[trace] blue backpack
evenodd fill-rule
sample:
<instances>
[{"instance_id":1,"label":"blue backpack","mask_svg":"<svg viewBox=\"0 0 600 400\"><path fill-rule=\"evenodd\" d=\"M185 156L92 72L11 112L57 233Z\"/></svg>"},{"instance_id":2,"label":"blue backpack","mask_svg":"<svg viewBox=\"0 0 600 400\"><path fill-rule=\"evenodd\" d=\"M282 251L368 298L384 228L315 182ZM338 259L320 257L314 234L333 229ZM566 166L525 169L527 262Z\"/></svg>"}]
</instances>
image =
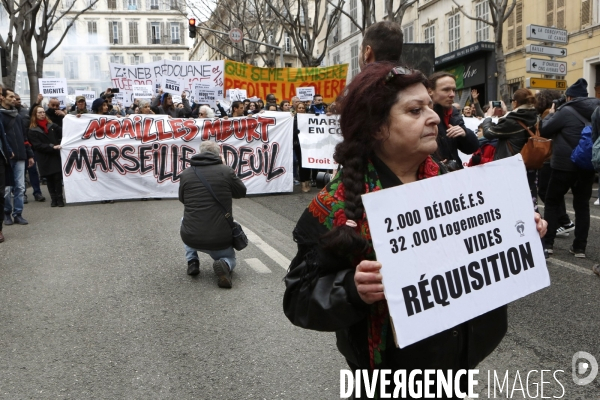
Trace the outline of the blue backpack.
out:
<instances>
[{"instance_id":1,"label":"blue backpack","mask_svg":"<svg viewBox=\"0 0 600 400\"><path fill-rule=\"evenodd\" d=\"M596 140L593 145L592 152L592 163L596 171L600 172L600 132L594 132L592 129L592 137L596 136ZM600 107L597 107L595 111L592 116L592 121L598 121L600 118ZM598 127L599 122L595 122L595 127Z\"/></svg>"},{"instance_id":2,"label":"blue backpack","mask_svg":"<svg viewBox=\"0 0 600 400\"><path fill-rule=\"evenodd\" d=\"M592 131L591 122L585 119L581 114L571 107L564 107L574 114L585 125L581 133L581 136L578 144L572 152L570 159L578 168L586 170L594 170L594 167L592 163L592 149L594 144L592 140Z\"/></svg>"}]
</instances>

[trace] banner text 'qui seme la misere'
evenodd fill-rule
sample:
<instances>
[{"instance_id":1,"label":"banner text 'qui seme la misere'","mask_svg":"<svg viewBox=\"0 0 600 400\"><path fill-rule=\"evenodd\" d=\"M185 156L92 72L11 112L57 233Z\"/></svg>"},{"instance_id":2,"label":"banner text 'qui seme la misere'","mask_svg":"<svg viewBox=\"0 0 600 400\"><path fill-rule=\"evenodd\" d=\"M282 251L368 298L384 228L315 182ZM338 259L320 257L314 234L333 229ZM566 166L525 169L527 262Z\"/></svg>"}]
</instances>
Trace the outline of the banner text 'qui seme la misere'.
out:
<instances>
[{"instance_id":1,"label":"banner text 'qui seme la misere'","mask_svg":"<svg viewBox=\"0 0 600 400\"><path fill-rule=\"evenodd\" d=\"M248 189L248 194L291 192L293 188L292 161L292 140L293 118L290 113L276 112L266 112L252 117L221 119L185 119L139 115L126 118L85 114L78 118L68 115L64 121L64 132L61 152L65 190L68 202L78 202L155 197L177 197L180 173L190 165L190 159L197 153L201 142L207 140L216 141L221 147L224 162L231 167L244 182Z\"/></svg>"},{"instance_id":2,"label":"banner text 'qui seme la misere'","mask_svg":"<svg viewBox=\"0 0 600 400\"><path fill-rule=\"evenodd\" d=\"M296 88L314 86L316 94L322 95L325 103L331 103L341 94L345 86L348 64L342 64L329 67L285 68L261 68L246 64L225 60L225 90L232 89L246 89L248 97L258 97L265 99L267 94L274 93L278 101L289 100L296 95Z\"/></svg>"}]
</instances>

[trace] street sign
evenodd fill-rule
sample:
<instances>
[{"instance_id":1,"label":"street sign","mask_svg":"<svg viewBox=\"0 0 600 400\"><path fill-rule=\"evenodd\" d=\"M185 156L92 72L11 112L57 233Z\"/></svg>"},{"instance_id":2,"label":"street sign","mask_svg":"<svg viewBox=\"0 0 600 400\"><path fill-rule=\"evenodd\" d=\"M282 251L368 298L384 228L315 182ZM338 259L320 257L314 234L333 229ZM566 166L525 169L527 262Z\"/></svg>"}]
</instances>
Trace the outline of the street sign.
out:
<instances>
[{"instance_id":1,"label":"street sign","mask_svg":"<svg viewBox=\"0 0 600 400\"><path fill-rule=\"evenodd\" d=\"M567 64L566 62L546 60L542 59L530 58L526 58L526 72L541 73L549 75L559 75L564 76L567 72Z\"/></svg>"},{"instance_id":2,"label":"street sign","mask_svg":"<svg viewBox=\"0 0 600 400\"><path fill-rule=\"evenodd\" d=\"M566 30L549 27L530 24L531 25L527 25L527 29L526 38L530 40L535 40L539 41L559 43L566 44L568 43L568 35Z\"/></svg>"},{"instance_id":3,"label":"street sign","mask_svg":"<svg viewBox=\"0 0 600 400\"><path fill-rule=\"evenodd\" d=\"M234 28L230 30L229 35L231 42L235 43L239 43L243 41L243 33L240 29L236 28Z\"/></svg>"},{"instance_id":4,"label":"street sign","mask_svg":"<svg viewBox=\"0 0 600 400\"><path fill-rule=\"evenodd\" d=\"M557 57L567 57L568 53L566 48L535 45L531 44L526 46L526 53L533 54L538 54Z\"/></svg>"},{"instance_id":5,"label":"street sign","mask_svg":"<svg viewBox=\"0 0 600 400\"><path fill-rule=\"evenodd\" d=\"M540 78L526 78L526 83L525 87L532 89L546 89L567 90L567 81L565 80L546 79Z\"/></svg>"}]
</instances>

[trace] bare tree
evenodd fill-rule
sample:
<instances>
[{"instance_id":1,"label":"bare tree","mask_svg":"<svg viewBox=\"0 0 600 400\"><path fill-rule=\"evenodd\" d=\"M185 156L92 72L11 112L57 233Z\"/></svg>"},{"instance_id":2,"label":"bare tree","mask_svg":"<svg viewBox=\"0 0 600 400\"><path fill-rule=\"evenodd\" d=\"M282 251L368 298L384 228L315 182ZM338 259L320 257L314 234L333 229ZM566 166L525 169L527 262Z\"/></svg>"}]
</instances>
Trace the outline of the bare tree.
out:
<instances>
[{"instance_id":1,"label":"bare tree","mask_svg":"<svg viewBox=\"0 0 600 400\"><path fill-rule=\"evenodd\" d=\"M495 58L497 66L498 82L500 96L505 104L509 104L510 96L506 78L506 59L503 48L503 25L513 11L516 6L516 0L484 0L488 2L491 17L491 21L477 17L473 17L466 13L456 1L452 0L459 8L461 12L466 18L486 24L492 27L494 32L495 50Z\"/></svg>"},{"instance_id":2,"label":"bare tree","mask_svg":"<svg viewBox=\"0 0 600 400\"><path fill-rule=\"evenodd\" d=\"M303 66L316 66L320 65L325 56L328 44L327 40L323 40L323 47L319 50L318 43L322 33L326 39L335 29L339 20L343 0L336 0L335 6L329 7L328 0L310 0L311 7L309 7L309 0L264 0L272 11L275 18L279 20L283 31L294 44L299 60Z\"/></svg>"},{"instance_id":3,"label":"bare tree","mask_svg":"<svg viewBox=\"0 0 600 400\"><path fill-rule=\"evenodd\" d=\"M43 70L44 62L60 45L79 16L94 6L99 0L72 0L65 10L60 9L62 0L2 0L2 6L8 14L9 21L8 32L5 38L0 35L0 46L5 49L9 58L9 70L5 82L7 86L14 87L16 79L19 57L19 51L22 51L25 60L31 92L30 97L31 105L35 102L39 90L38 79L43 77ZM49 45L49 40L53 31L60 31L62 26L61 20L73 10L78 1L82 3L86 1L85 5L78 11L74 12L69 15L71 19L60 36L56 40L53 45Z\"/></svg>"},{"instance_id":4,"label":"bare tree","mask_svg":"<svg viewBox=\"0 0 600 400\"><path fill-rule=\"evenodd\" d=\"M401 25L405 13L411 6L417 2L417 0L400 0L398 5L395 11L393 6L394 2L393 0L385 0L385 4L387 15L393 15L392 20L396 22Z\"/></svg>"},{"instance_id":5,"label":"bare tree","mask_svg":"<svg viewBox=\"0 0 600 400\"><path fill-rule=\"evenodd\" d=\"M360 21L342 8L346 3L344 2L340 5L336 5L332 0L328 0L328 3L335 8L339 8L339 12L350 20L350 23L356 26L363 36L364 32L368 27L377 22L376 15L376 8L374 0L360 0L361 2L362 17ZM384 7L387 15L392 15L391 19L401 25L404 15L409 8L419 0L400 0L395 9L394 8L394 0L385 0Z\"/></svg>"},{"instance_id":6,"label":"bare tree","mask_svg":"<svg viewBox=\"0 0 600 400\"><path fill-rule=\"evenodd\" d=\"M225 58L247 63L253 63L257 57L261 57L266 65L274 66L276 55L269 49L262 51L260 45L250 42L232 43L227 34L231 29L237 28L243 31L244 38L276 45L281 42L282 36L279 20L273 18L271 11L262 0L220 0L216 1L210 0L201 0L187 3L188 8L197 19L203 21L197 29L198 39L206 43L208 47ZM213 31L225 32L220 34Z\"/></svg>"}]
</instances>

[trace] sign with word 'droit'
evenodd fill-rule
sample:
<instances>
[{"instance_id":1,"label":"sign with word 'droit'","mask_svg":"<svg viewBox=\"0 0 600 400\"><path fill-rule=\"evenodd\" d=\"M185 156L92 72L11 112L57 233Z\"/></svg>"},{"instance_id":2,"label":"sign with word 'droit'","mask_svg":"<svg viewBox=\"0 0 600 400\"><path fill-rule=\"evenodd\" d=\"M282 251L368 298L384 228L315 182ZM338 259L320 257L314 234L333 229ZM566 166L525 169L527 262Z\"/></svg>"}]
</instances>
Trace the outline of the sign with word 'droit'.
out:
<instances>
[{"instance_id":1,"label":"sign with word 'droit'","mask_svg":"<svg viewBox=\"0 0 600 400\"><path fill-rule=\"evenodd\" d=\"M339 115L334 115L328 116L324 115L304 114L299 113L297 116L297 124L299 132L298 136L301 148L302 156L301 164L303 168L330 169L337 169L338 165L333 159L333 155L337 144L343 140L339 123Z\"/></svg>"},{"instance_id":2,"label":"sign with word 'droit'","mask_svg":"<svg viewBox=\"0 0 600 400\"><path fill-rule=\"evenodd\" d=\"M526 46L526 53L531 54L537 54L550 56L557 57L567 57L568 53L566 48L546 46L536 45L531 44Z\"/></svg>"},{"instance_id":3,"label":"sign with word 'droit'","mask_svg":"<svg viewBox=\"0 0 600 400\"><path fill-rule=\"evenodd\" d=\"M550 285L550 280L539 235L536 229L533 207L522 156L518 154L512 157L443 175L362 195L377 260L383 264L381 269L385 295L395 331L396 343L402 348L479 316Z\"/></svg>"},{"instance_id":4,"label":"sign with word 'droit'","mask_svg":"<svg viewBox=\"0 0 600 400\"><path fill-rule=\"evenodd\" d=\"M568 42L568 34L566 30L549 27L531 24L527 25L526 34L526 38L530 40L534 40L548 42L567 44Z\"/></svg>"},{"instance_id":5,"label":"sign with word 'droit'","mask_svg":"<svg viewBox=\"0 0 600 400\"><path fill-rule=\"evenodd\" d=\"M526 58L526 72L530 72L557 75L566 75L567 71L567 62L548 60L533 58Z\"/></svg>"},{"instance_id":6,"label":"sign with word 'droit'","mask_svg":"<svg viewBox=\"0 0 600 400\"><path fill-rule=\"evenodd\" d=\"M566 90L567 88L567 80L552 79L532 78L526 78L526 83L525 87L532 89L545 89Z\"/></svg>"}]
</instances>

